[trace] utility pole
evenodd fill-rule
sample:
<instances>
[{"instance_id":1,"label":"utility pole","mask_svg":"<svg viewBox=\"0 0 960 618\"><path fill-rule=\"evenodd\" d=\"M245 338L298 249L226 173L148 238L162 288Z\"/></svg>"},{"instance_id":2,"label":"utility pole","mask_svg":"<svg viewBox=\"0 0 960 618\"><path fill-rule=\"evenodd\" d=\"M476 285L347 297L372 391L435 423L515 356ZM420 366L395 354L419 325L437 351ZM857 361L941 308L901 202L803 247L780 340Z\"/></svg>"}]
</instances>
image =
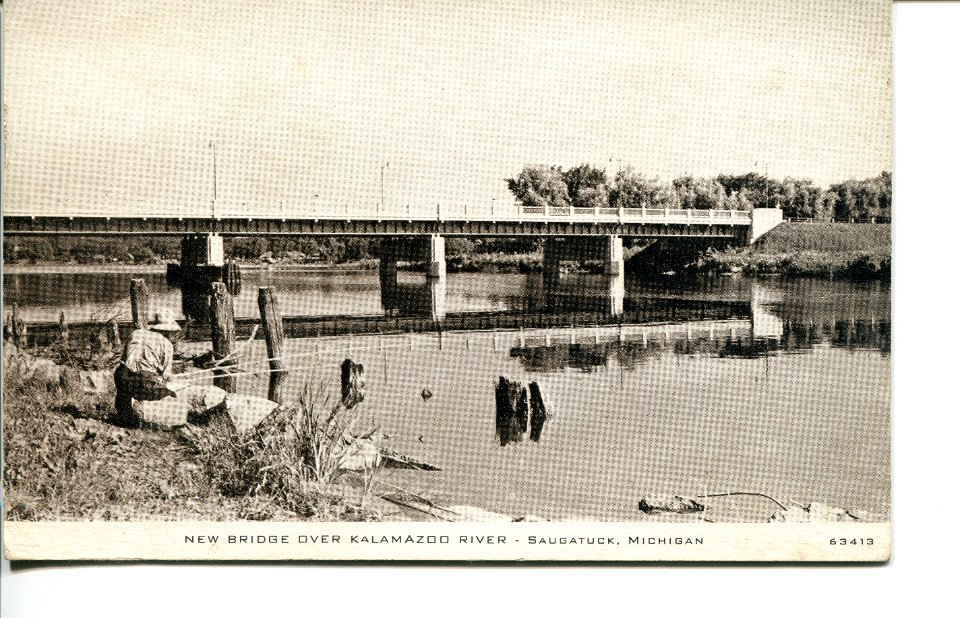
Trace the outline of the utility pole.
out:
<instances>
[{"instance_id":1,"label":"utility pole","mask_svg":"<svg viewBox=\"0 0 960 618\"><path fill-rule=\"evenodd\" d=\"M385 162L381 167L381 207L385 212L384 182L384 172L385 168L389 166L389 162Z\"/></svg>"},{"instance_id":2,"label":"utility pole","mask_svg":"<svg viewBox=\"0 0 960 618\"><path fill-rule=\"evenodd\" d=\"M216 143L210 140L209 146L212 150L213 168L213 199L211 205L211 218L216 219L215 212L217 194L217 181L216 158Z\"/></svg>"}]
</instances>

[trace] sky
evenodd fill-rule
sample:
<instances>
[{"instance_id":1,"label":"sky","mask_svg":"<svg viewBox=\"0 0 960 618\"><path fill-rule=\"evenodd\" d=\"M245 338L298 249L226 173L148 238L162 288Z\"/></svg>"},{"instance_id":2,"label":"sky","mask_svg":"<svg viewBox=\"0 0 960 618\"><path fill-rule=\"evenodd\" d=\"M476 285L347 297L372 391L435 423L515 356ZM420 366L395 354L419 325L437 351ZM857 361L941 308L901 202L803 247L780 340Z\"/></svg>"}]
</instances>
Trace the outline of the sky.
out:
<instances>
[{"instance_id":1,"label":"sky","mask_svg":"<svg viewBox=\"0 0 960 618\"><path fill-rule=\"evenodd\" d=\"M892 169L891 8L887 1L734 1L426 2L190 0L13 0L4 5L5 212L37 214L232 215L370 210L383 199L386 209L432 210L439 204L498 211L514 204L504 181L529 164L572 166L587 162L613 173L625 166L659 178L753 172L810 179L823 186Z\"/></svg>"}]
</instances>

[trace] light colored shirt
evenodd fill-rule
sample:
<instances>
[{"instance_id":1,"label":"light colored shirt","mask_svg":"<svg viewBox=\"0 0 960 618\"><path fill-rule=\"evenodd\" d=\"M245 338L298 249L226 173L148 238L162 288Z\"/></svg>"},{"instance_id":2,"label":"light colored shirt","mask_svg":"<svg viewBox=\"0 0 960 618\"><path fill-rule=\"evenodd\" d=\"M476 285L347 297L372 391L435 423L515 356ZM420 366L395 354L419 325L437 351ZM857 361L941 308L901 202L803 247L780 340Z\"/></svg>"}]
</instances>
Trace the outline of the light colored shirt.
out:
<instances>
[{"instance_id":1,"label":"light colored shirt","mask_svg":"<svg viewBox=\"0 0 960 618\"><path fill-rule=\"evenodd\" d=\"M162 334L147 329L138 329L133 332L125 347L122 362L130 370L136 373L151 373L168 379L172 372L172 365L174 350L172 343Z\"/></svg>"}]
</instances>

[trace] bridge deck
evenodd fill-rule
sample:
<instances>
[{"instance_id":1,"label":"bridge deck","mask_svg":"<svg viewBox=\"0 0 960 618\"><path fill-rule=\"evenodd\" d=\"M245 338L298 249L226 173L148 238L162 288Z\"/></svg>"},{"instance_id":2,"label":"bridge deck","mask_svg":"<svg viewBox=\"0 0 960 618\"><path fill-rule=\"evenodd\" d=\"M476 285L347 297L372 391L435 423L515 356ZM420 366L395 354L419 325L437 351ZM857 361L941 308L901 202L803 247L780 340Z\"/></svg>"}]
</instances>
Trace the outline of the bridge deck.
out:
<instances>
[{"instance_id":1,"label":"bridge deck","mask_svg":"<svg viewBox=\"0 0 960 618\"><path fill-rule=\"evenodd\" d=\"M355 216L344 212L319 212L308 215L262 217L228 216L208 217L165 215L110 217L90 214L33 216L16 214L3 217L4 234L85 234L102 235L219 233L225 235L403 235L440 234L450 236L595 235L617 234L631 236L667 237L676 236L702 236L733 237L752 224L751 212L724 210L578 208L519 208L512 215L473 213L438 207L435 214L393 211Z\"/></svg>"}]
</instances>

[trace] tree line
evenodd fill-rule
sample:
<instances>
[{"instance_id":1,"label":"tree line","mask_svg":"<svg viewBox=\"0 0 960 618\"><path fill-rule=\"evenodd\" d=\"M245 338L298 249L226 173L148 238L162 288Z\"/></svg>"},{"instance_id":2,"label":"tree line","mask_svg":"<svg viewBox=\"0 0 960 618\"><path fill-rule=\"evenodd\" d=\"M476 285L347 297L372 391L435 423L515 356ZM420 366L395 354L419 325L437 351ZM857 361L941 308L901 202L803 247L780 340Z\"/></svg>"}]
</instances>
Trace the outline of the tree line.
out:
<instances>
[{"instance_id":1,"label":"tree line","mask_svg":"<svg viewBox=\"0 0 960 618\"><path fill-rule=\"evenodd\" d=\"M516 178L506 179L509 189L524 206L578 207L727 209L736 210L781 206L785 217L829 221L890 221L892 209L892 175L887 171L874 178L844 181L823 189L807 179L775 179L753 173L702 178L687 176L664 182L627 168L620 171L611 180L605 171L587 164L565 170L556 166L526 166ZM125 238L63 237L13 237L3 239L3 258L5 262L30 261L49 261L85 263L117 262L147 264L177 260L180 256L180 239L164 237ZM284 258L337 264L376 259L378 240L368 238L304 236L284 238L245 237L225 239L225 251L228 258L251 261L267 258ZM476 254L523 253L537 250L537 240L530 238L450 239L446 250L451 256Z\"/></svg>"},{"instance_id":2,"label":"tree line","mask_svg":"<svg viewBox=\"0 0 960 618\"><path fill-rule=\"evenodd\" d=\"M5 237L3 245L3 259L6 263L25 262L69 262L83 264L112 263L145 264L159 264L180 259L180 239L168 237L122 238L51 236ZM379 240L374 238L322 236L282 237L262 237L225 237L224 248L226 258L248 262L273 259L284 259L289 261L335 264L356 263L379 258ZM465 256L475 254L519 254L537 251L537 239L525 237L485 239L448 238L446 250L449 257Z\"/></svg>"},{"instance_id":3,"label":"tree line","mask_svg":"<svg viewBox=\"0 0 960 618\"><path fill-rule=\"evenodd\" d=\"M892 209L892 174L886 171L875 177L861 180L848 180L823 189L808 179L776 179L755 173L709 177L684 176L668 182L642 174L630 168L621 169L610 179L605 170L586 164L564 170L560 166L526 165L517 176L506 180L509 189L520 203L528 207L623 208L627 209L652 208L752 210L750 209L781 206L785 217L802 219L856 221L890 221Z\"/></svg>"}]
</instances>

